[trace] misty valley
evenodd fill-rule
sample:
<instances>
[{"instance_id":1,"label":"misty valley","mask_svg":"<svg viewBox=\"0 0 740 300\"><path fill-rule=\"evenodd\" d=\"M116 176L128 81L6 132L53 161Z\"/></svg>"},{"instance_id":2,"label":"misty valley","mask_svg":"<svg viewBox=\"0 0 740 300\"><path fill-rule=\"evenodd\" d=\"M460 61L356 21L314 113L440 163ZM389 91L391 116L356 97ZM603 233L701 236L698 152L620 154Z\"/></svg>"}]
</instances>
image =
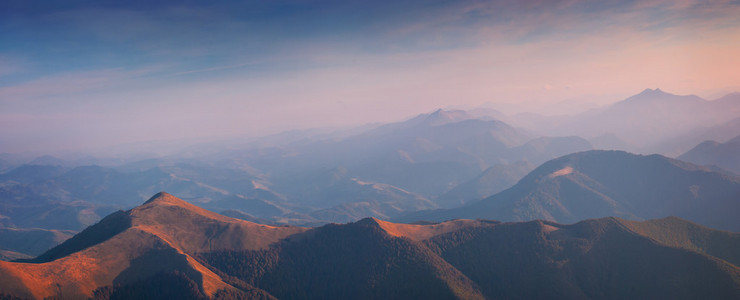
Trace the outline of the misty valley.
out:
<instances>
[{"instance_id":1,"label":"misty valley","mask_svg":"<svg viewBox=\"0 0 740 300\"><path fill-rule=\"evenodd\" d=\"M740 93L709 101L695 96L679 96L651 88L614 104L572 116L507 115L493 110L438 110L395 123L369 125L359 129L291 131L250 140L226 140L215 143L193 144L167 156L142 153L114 156L69 155L32 157L8 153L0 155L0 268L2 299L142 299L387 299L464 299L697 298L730 299L740 297L740 127Z\"/></svg>"}]
</instances>

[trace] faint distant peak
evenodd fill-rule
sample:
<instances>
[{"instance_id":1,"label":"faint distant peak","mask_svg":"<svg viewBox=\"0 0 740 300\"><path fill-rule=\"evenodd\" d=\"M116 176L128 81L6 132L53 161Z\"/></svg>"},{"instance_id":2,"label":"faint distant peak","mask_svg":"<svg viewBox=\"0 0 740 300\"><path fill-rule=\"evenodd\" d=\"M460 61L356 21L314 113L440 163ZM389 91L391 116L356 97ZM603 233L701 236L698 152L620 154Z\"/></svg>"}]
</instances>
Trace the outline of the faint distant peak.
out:
<instances>
[{"instance_id":1,"label":"faint distant peak","mask_svg":"<svg viewBox=\"0 0 740 300\"><path fill-rule=\"evenodd\" d=\"M740 92L733 92L728 94L727 94L717 99L713 100L713 102L740 102Z\"/></svg>"},{"instance_id":2,"label":"faint distant peak","mask_svg":"<svg viewBox=\"0 0 740 300\"><path fill-rule=\"evenodd\" d=\"M432 113L427 116L424 120L425 124L434 126L457 122L473 118L474 117L462 110L448 110L438 109Z\"/></svg>"},{"instance_id":3,"label":"faint distant peak","mask_svg":"<svg viewBox=\"0 0 740 300\"><path fill-rule=\"evenodd\" d=\"M448 110L438 109L432 113L426 118L429 119L453 119L466 118L470 116L464 111L460 110Z\"/></svg>"},{"instance_id":4,"label":"faint distant peak","mask_svg":"<svg viewBox=\"0 0 740 300\"><path fill-rule=\"evenodd\" d=\"M618 105L631 104L657 103L686 104L694 104L706 102L706 100L694 95L676 95L664 91L659 88L653 89L647 88L640 93L630 97L622 101L617 103Z\"/></svg>"},{"instance_id":5,"label":"faint distant peak","mask_svg":"<svg viewBox=\"0 0 740 300\"><path fill-rule=\"evenodd\" d=\"M653 89L647 88L635 96L651 96L664 95L668 95L672 96L674 95L663 91L659 88Z\"/></svg>"}]
</instances>

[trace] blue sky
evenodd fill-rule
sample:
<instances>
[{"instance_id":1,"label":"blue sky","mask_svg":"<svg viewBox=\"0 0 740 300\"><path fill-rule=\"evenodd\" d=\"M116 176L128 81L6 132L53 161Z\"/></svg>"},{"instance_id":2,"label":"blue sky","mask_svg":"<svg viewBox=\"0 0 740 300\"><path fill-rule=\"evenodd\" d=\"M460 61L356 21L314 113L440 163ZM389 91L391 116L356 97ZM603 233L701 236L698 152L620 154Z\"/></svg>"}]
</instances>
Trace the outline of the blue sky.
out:
<instances>
[{"instance_id":1,"label":"blue sky","mask_svg":"<svg viewBox=\"0 0 740 300\"><path fill-rule=\"evenodd\" d=\"M617 101L649 87L679 94L696 94L710 98L739 89L740 2L733 1L398 1L4 1L0 6L0 152L90 150L136 141L260 135L296 128L357 125L378 121L392 121L441 107L459 106L466 107L495 103L546 112L555 103L565 111Z\"/></svg>"}]
</instances>

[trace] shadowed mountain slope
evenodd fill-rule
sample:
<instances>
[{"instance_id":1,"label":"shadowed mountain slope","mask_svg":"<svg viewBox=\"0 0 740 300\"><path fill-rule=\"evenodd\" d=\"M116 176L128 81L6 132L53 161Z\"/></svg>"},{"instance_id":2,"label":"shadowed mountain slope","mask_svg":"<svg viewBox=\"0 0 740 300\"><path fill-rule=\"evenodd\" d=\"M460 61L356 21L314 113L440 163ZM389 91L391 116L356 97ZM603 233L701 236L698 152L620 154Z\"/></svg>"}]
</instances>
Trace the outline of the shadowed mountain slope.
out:
<instances>
[{"instance_id":1,"label":"shadowed mountain slope","mask_svg":"<svg viewBox=\"0 0 740 300\"><path fill-rule=\"evenodd\" d=\"M740 268L720 258L690 249L690 245L684 244L678 239L657 240L634 231L623 220L615 218L604 218L567 225L538 221L499 224L490 226L470 227L433 237L424 242L434 251L476 283L488 299L632 299L639 298L654 299L659 298L682 299L704 298L731 299L740 295ZM698 226L676 218L675 222L630 222L633 227L655 227L654 231L674 234L678 236L686 235L685 228ZM702 237L713 243L720 243L737 250L736 244L740 238L738 234L712 230Z\"/></svg>"},{"instance_id":2,"label":"shadowed mountain slope","mask_svg":"<svg viewBox=\"0 0 740 300\"><path fill-rule=\"evenodd\" d=\"M330 224L307 232L270 249L257 251L219 251L201 254L199 258L213 268L225 273L222 277L243 281L263 289L282 299L357 298L377 299L382 298L467 299L483 297L487 299L571 299L612 298L616 299L657 298L691 299L703 296L720 299L732 299L740 294L740 268L732 263L740 241L740 234L714 230L676 218L637 222L613 218L590 220L571 225L539 221L519 223L502 223L494 221L455 220L437 224L398 224L370 218L344 225Z\"/></svg>"},{"instance_id":3,"label":"shadowed mountain slope","mask_svg":"<svg viewBox=\"0 0 740 300\"><path fill-rule=\"evenodd\" d=\"M263 289L281 299L484 299L472 282L421 243L391 235L381 227L376 219L368 218L357 222L343 225L331 224L311 230L303 236L292 238L275 248L262 251L242 251L238 252L220 251L202 254L201 260L233 277Z\"/></svg>"}]
</instances>

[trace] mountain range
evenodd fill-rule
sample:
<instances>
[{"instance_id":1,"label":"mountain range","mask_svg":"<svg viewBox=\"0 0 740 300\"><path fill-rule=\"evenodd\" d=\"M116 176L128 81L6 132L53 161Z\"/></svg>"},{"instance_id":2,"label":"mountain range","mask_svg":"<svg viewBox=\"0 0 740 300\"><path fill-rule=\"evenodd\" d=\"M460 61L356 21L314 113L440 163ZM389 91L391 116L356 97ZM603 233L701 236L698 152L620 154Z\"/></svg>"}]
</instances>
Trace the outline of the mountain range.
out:
<instances>
[{"instance_id":1,"label":"mountain range","mask_svg":"<svg viewBox=\"0 0 740 300\"><path fill-rule=\"evenodd\" d=\"M740 297L740 234L707 228L675 217L639 222L613 218L593 219L567 225L546 221L508 223L480 220L459 220L428 224L400 224L369 218L346 224L330 224L314 228L267 226L230 218L201 209L166 193L159 193L142 205L130 210L113 213L60 245L31 260L0 263L0 293L3 297L85 299L175 298L182 299L276 299L382 298L429 299L530 299L633 298L637 297L682 299L695 298L730 299Z\"/></svg>"},{"instance_id":2,"label":"mountain range","mask_svg":"<svg viewBox=\"0 0 740 300\"><path fill-rule=\"evenodd\" d=\"M467 182L462 183L444 194L435 199L435 203L445 208L451 208L456 207L489 197L514 185L529 172L535 168L533 164L523 161L507 165L495 165L487 169L475 178Z\"/></svg>"},{"instance_id":3,"label":"mountain range","mask_svg":"<svg viewBox=\"0 0 740 300\"><path fill-rule=\"evenodd\" d=\"M419 224L457 219L474 219L519 222L542 220L546 224L571 224L594 218L619 217L619 224L673 216L721 230L739 231L738 143L740 128L740 93L709 101L695 96L674 95L657 89L649 89L612 105L571 116L506 115L490 110L437 110L394 123L369 125L344 131L316 130L293 131L261 138L191 146L174 155L160 157L148 154L96 158L87 155L43 156L0 154L0 260L31 259L46 266L63 257L94 247L128 229L141 217L140 204L157 191L168 190L188 203L185 210L220 214L242 220L231 222L280 228L290 225L307 232L331 231L350 238L358 228L388 221ZM308 273L313 267L277 264L286 270L259 278L209 262L219 250L232 259L243 248L185 250L175 244L170 251L182 252L218 276L224 284L205 293L197 277L211 278L196 265L173 263L179 267L154 271L156 280L139 281L126 272L118 282L99 281L95 289L71 288L73 295L100 295L104 297L135 297L131 293L151 290L151 284L168 282L183 285L190 295L250 295L256 297L305 298L300 287L281 295L279 283L285 280L308 285L290 272ZM416 249L412 256L425 257L423 269L438 275L422 278L428 284L440 285L457 298L507 298L513 294L499 294L431 248L423 238L424 248L401 244L382 250ZM301 260L302 247L293 248L281 237L255 255L260 259ZM66 250L46 251L67 241L71 244L75 237L90 241ZM158 235L141 239L173 241L181 237ZM387 242L383 235L371 237L355 234L380 244ZM314 297L323 298L333 295L327 286ZM589 151L593 149L624 149L641 155L618 151ZM349 247L326 235L324 242ZM385 280L381 285L388 290L400 288ZM373 274L382 266L374 265L363 272ZM359 293L348 285L340 293ZM145 248L161 242L144 242ZM373 246L364 243L359 252ZM321 226L332 223L349 223L345 225ZM395 257L385 262L394 267ZM594 296L567 294L575 298ZM106 266L119 271L123 266ZM399 293L395 290L376 297ZM498 224L493 221L473 223Z\"/></svg>"},{"instance_id":4,"label":"mountain range","mask_svg":"<svg viewBox=\"0 0 740 300\"><path fill-rule=\"evenodd\" d=\"M615 149L639 153L658 153L671 156L680 155L695 145L707 139L726 140L736 136L739 129L737 120L740 115L740 93L732 93L710 101L694 95L676 95L657 89L646 89L642 92L607 106L578 114L563 116L545 116L525 114L511 118L512 124L521 126L531 131L549 135L575 135L587 138L602 149L610 150Z\"/></svg>"},{"instance_id":5,"label":"mountain range","mask_svg":"<svg viewBox=\"0 0 740 300\"><path fill-rule=\"evenodd\" d=\"M479 218L506 221L523 221L539 219L570 223L586 219L615 216L636 220L641 220L677 216L714 228L736 231L740 231L740 183L740 178L703 167L658 155L636 155L621 151L594 150L567 155L543 164L524 177L514 186L488 198L457 208L411 213L398 219L407 222L422 220L437 221L462 218L469 219Z\"/></svg>"},{"instance_id":6,"label":"mountain range","mask_svg":"<svg viewBox=\"0 0 740 300\"><path fill-rule=\"evenodd\" d=\"M313 225L322 223L355 221L365 217L392 218L408 212L451 206L488 196L513 184L525 174L521 166L535 166L550 159L573 152L591 149L589 142L579 137L533 137L525 131L490 118L479 118L459 110L438 110L400 122L377 126L362 132L333 138L300 139L294 142L266 143L261 147L224 151L202 157L171 157L134 161L118 166L78 165L52 156L42 156L0 174L0 212L8 226L23 228L37 227L46 229L81 230L116 209L127 209L159 190L168 190L197 205L216 212L232 211L273 224ZM460 192L467 186L474 189L472 181L490 177L493 169L505 176L493 186L477 189L483 194ZM442 196L459 186L456 192Z\"/></svg>"},{"instance_id":7,"label":"mountain range","mask_svg":"<svg viewBox=\"0 0 740 300\"><path fill-rule=\"evenodd\" d=\"M289 188L296 184L285 184L305 181L314 177L314 172L329 169L344 169L349 178L356 178L363 181L387 184L432 199L462 183L471 180L493 165L508 164L524 161L537 165L547 160L576 151L593 149L587 140L576 137L534 137L529 133L498 120L487 118L477 118L463 111L453 110L438 110L428 114L422 114L405 121L383 125L359 134L336 140L325 140L271 148L269 154L243 158L249 165L258 169L269 170L276 174L271 182ZM284 191L289 196L297 197L306 191ZM224 152L224 157L237 154Z\"/></svg>"}]
</instances>

